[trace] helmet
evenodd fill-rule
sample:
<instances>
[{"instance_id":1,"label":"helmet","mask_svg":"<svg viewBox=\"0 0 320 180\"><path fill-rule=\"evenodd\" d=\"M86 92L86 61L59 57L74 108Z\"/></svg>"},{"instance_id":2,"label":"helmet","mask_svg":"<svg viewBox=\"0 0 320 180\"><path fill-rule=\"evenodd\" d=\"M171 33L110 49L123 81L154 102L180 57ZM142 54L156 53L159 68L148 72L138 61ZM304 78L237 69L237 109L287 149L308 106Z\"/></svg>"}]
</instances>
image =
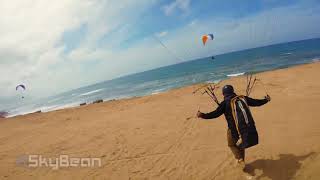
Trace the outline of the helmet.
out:
<instances>
[{"instance_id":1,"label":"helmet","mask_svg":"<svg viewBox=\"0 0 320 180\"><path fill-rule=\"evenodd\" d=\"M224 96L233 94L234 93L234 89L233 86L229 85L225 85L222 90L222 92Z\"/></svg>"}]
</instances>

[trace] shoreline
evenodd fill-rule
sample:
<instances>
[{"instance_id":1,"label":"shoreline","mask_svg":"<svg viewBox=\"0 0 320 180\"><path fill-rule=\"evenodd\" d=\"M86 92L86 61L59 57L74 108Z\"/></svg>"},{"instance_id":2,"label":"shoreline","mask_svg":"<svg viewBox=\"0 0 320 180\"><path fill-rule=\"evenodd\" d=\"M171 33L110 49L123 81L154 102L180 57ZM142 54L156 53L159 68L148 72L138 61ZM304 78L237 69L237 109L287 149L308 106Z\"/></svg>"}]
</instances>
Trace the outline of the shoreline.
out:
<instances>
[{"instance_id":1,"label":"shoreline","mask_svg":"<svg viewBox=\"0 0 320 180\"><path fill-rule=\"evenodd\" d=\"M168 93L171 91L176 90L183 88L189 87L200 86L206 84L211 84L211 82L203 82L201 83L197 83L185 86L173 88L162 92L159 92L148 94L141 96L136 96L123 98L106 100L102 99L97 99L91 102L82 102L78 104L73 103L69 103L73 105L67 106L68 105L63 105L60 107L55 107L58 109L48 110L38 109L28 113L9 116L4 117L4 119L8 119L20 116L24 116L29 115L40 113L45 113L59 111L67 109L71 109L82 108L95 104L102 103L108 103L114 101L125 100L129 101L137 98L141 98L150 96L154 96L159 94ZM268 72L272 72L274 71L293 68L310 64L319 63L320 59L316 59L311 62L307 63L281 67L276 69L261 71L252 73L254 76ZM236 78L242 77L247 75L247 72L242 72L240 73L235 73L230 75L226 75L226 78L221 80L213 80L212 82L216 81L220 83L231 79Z\"/></svg>"},{"instance_id":2,"label":"shoreline","mask_svg":"<svg viewBox=\"0 0 320 180\"><path fill-rule=\"evenodd\" d=\"M137 98L141 98L165 93L169 93L170 91L177 90L183 88L189 87L200 86L206 84L211 84L211 83L216 81L220 83L231 79L246 76L248 72L242 72L240 73L236 73L229 75L225 75L228 76L224 79L220 80L215 80L211 82L207 82L197 83L185 86L173 88L165 91L148 94L141 96L136 96L123 98L106 100L102 99L97 99L93 101L89 102L82 102L78 104L73 103L69 103L73 105L67 106L69 105L63 105L60 107L56 107L56 109L50 110L37 109L33 111L23 114L18 114L12 116L8 115L2 118L4 119L8 119L13 118L19 116L23 116L35 114L40 113L45 113L59 111L67 109L83 108L94 104L103 103L108 103L114 101L124 100L128 100L129 101ZM320 59L316 59L311 62L307 63L281 67L276 69L261 71L255 72L251 72L254 76L268 72L272 72L274 71L293 68L310 64L319 63Z\"/></svg>"}]
</instances>

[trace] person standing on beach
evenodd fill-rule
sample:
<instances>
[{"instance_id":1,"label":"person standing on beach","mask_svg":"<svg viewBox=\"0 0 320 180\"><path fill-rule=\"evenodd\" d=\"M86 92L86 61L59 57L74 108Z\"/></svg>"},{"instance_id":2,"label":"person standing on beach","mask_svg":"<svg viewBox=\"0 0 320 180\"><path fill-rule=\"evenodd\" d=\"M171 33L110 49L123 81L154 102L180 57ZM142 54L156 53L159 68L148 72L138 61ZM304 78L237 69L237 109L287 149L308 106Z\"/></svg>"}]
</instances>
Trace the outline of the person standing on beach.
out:
<instances>
[{"instance_id":1,"label":"person standing on beach","mask_svg":"<svg viewBox=\"0 0 320 180\"><path fill-rule=\"evenodd\" d=\"M222 90L223 95L224 99L217 108L216 110L209 113L203 113L199 111L197 113L197 117L204 119L211 119L216 118L224 114L228 125L227 136L228 145L238 162L244 169L245 166L245 149L253 146L258 144L258 134L256 130L254 121L250 111L249 106L261 106L272 100L268 94L264 99L253 99L247 96L239 96L234 93L234 88L230 85L225 85Z\"/></svg>"}]
</instances>

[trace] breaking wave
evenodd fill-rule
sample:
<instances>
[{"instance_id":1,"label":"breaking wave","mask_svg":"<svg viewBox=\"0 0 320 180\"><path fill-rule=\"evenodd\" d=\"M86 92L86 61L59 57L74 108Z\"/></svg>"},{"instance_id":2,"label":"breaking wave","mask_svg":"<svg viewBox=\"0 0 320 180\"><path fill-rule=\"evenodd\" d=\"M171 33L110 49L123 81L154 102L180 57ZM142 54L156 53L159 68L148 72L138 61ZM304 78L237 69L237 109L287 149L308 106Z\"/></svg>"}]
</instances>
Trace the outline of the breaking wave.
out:
<instances>
[{"instance_id":1,"label":"breaking wave","mask_svg":"<svg viewBox=\"0 0 320 180\"><path fill-rule=\"evenodd\" d=\"M240 76L245 74L245 72L243 72L239 73L229 74L226 76L230 77L233 77Z\"/></svg>"}]
</instances>

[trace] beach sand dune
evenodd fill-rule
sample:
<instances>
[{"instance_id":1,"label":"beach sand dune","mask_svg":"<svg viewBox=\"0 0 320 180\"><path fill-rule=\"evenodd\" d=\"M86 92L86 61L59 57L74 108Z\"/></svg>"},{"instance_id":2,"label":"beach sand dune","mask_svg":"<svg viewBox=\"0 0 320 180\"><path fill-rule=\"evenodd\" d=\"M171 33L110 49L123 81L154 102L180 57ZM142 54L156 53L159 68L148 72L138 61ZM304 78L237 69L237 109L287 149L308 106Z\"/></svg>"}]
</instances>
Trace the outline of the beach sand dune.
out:
<instances>
[{"instance_id":1,"label":"beach sand dune","mask_svg":"<svg viewBox=\"0 0 320 180\"><path fill-rule=\"evenodd\" d=\"M247 150L246 162L247 166L245 173L238 168L226 142L226 123L223 116L213 120L201 120L195 117L197 110L208 112L214 110L216 106L207 96L192 93L199 85L190 86L150 96L107 102L51 112L27 115L6 119L0 121L0 179L144 179L272 179L276 180L297 179L320 179L320 80L320 62L279 70L261 73L256 76L263 81L268 94L272 97L272 101L263 107L251 108L260 137L260 144ZM30 168L25 164L27 155L38 155L54 158L65 155L72 157L94 157L101 158L102 167L61 167L57 170L47 167ZM242 95L245 91L246 78L242 76L223 81L220 85L233 84L237 93ZM262 83L258 83L251 94L253 98L263 98L265 91ZM222 99L220 89L216 92L220 101Z\"/></svg>"}]
</instances>

